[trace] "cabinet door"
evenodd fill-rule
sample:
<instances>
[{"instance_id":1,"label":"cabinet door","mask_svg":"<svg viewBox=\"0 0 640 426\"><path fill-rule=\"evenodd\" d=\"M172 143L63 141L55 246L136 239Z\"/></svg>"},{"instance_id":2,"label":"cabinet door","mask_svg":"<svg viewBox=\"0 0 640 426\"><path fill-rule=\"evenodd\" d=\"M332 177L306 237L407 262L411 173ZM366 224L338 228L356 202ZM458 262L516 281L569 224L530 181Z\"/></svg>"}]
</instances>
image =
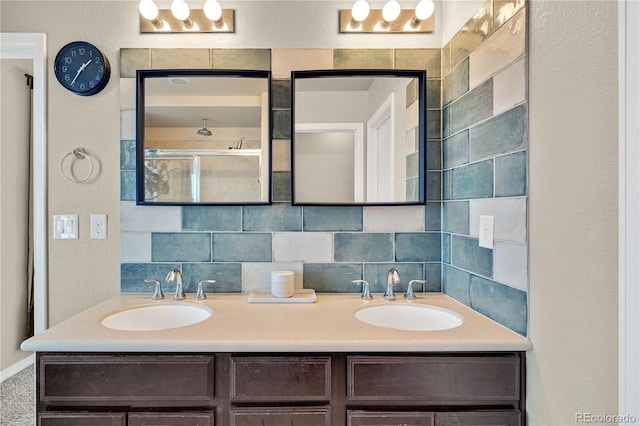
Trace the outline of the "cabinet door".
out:
<instances>
[{"instance_id":1,"label":"cabinet door","mask_svg":"<svg viewBox=\"0 0 640 426\"><path fill-rule=\"evenodd\" d=\"M261 407L259 408L231 408L230 426L331 426L330 407Z\"/></svg>"},{"instance_id":2,"label":"cabinet door","mask_svg":"<svg viewBox=\"0 0 640 426\"><path fill-rule=\"evenodd\" d=\"M434 414L429 412L400 412L368 411L362 411L350 410L347 414L347 426L423 426L434 426Z\"/></svg>"},{"instance_id":3,"label":"cabinet door","mask_svg":"<svg viewBox=\"0 0 640 426\"><path fill-rule=\"evenodd\" d=\"M436 422L437 426L521 426L521 413L517 411L489 412L481 411L475 412L458 412L436 413Z\"/></svg>"},{"instance_id":4,"label":"cabinet door","mask_svg":"<svg viewBox=\"0 0 640 426\"><path fill-rule=\"evenodd\" d=\"M174 413L168 412L139 412L129 413L128 420L128 426L214 426L214 414L211 410L204 412L178 412Z\"/></svg>"},{"instance_id":5,"label":"cabinet door","mask_svg":"<svg viewBox=\"0 0 640 426\"><path fill-rule=\"evenodd\" d=\"M60 406L147 407L195 407L210 406L214 397L214 355L67 355L43 355L39 356L38 379L39 401L46 407Z\"/></svg>"},{"instance_id":6,"label":"cabinet door","mask_svg":"<svg viewBox=\"0 0 640 426\"><path fill-rule=\"evenodd\" d=\"M326 401L330 400L331 384L331 358L327 356L305 357L276 357L232 357L231 362L231 401L236 402L257 402Z\"/></svg>"},{"instance_id":7,"label":"cabinet door","mask_svg":"<svg viewBox=\"0 0 640 426\"><path fill-rule=\"evenodd\" d=\"M70 412L44 412L38 414L38 426L126 426L126 413L100 413L80 412L76 413Z\"/></svg>"}]
</instances>

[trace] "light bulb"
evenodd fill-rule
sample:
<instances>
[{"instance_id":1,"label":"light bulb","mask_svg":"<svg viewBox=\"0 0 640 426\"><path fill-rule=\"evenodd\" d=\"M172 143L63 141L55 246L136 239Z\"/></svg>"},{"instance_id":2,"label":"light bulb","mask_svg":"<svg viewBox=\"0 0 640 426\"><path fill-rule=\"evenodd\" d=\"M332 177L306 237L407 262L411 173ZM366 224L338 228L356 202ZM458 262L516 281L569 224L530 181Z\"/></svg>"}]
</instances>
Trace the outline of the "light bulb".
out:
<instances>
[{"instance_id":1,"label":"light bulb","mask_svg":"<svg viewBox=\"0 0 640 426\"><path fill-rule=\"evenodd\" d=\"M385 22L391 22L397 19L401 12L401 7L397 0L389 0L383 7L382 12L382 16Z\"/></svg>"},{"instance_id":2,"label":"light bulb","mask_svg":"<svg viewBox=\"0 0 640 426\"><path fill-rule=\"evenodd\" d=\"M416 6L415 11L415 15L417 19L421 21L429 18L433 14L435 6L433 0L421 0Z\"/></svg>"},{"instance_id":3,"label":"light bulb","mask_svg":"<svg viewBox=\"0 0 640 426\"><path fill-rule=\"evenodd\" d=\"M221 18L222 14L222 8L220 4L217 0L207 0L204 5L203 10L204 8L204 13L207 17L209 19L213 21L217 21Z\"/></svg>"},{"instance_id":4,"label":"light bulb","mask_svg":"<svg viewBox=\"0 0 640 426\"><path fill-rule=\"evenodd\" d=\"M369 16L370 8L368 2L365 0L357 0L352 7L351 12L353 20L360 22L367 18L368 14Z\"/></svg>"},{"instance_id":5,"label":"light bulb","mask_svg":"<svg viewBox=\"0 0 640 426\"><path fill-rule=\"evenodd\" d=\"M157 19L159 10L158 7L153 0L141 0L139 3L139 13L146 19L152 21Z\"/></svg>"},{"instance_id":6,"label":"light bulb","mask_svg":"<svg viewBox=\"0 0 640 426\"><path fill-rule=\"evenodd\" d=\"M173 0L171 4L171 11L175 18L179 20L184 21L188 20L190 11L188 4L183 0Z\"/></svg>"}]
</instances>

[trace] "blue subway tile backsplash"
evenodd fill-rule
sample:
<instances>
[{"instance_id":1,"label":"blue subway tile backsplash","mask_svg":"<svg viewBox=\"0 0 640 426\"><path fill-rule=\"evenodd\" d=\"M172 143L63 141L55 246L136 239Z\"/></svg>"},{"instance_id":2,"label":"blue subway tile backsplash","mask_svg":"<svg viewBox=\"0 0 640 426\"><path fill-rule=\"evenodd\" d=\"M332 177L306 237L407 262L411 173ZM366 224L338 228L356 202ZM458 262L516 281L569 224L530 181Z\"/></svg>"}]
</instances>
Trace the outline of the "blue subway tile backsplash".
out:
<instances>
[{"instance_id":1,"label":"blue subway tile backsplash","mask_svg":"<svg viewBox=\"0 0 640 426\"><path fill-rule=\"evenodd\" d=\"M522 151L495 158L495 197L522 196L526 195L526 151Z\"/></svg>"},{"instance_id":2,"label":"blue subway tile backsplash","mask_svg":"<svg viewBox=\"0 0 640 426\"><path fill-rule=\"evenodd\" d=\"M396 262L434 262L441 261L441 238L440 233L396 233L395 240L396 249L395 258Z\"/></svg>"},{"instance_id":3,"label":"blue subway tile backsplash","mask_svg":"<svg viewBox=\"0 0 640 426\"><path fill-rule=\"evenodd\" d=\"M339 262L368 262L393 261L393 238L391 233L336 233L334 236L334 261Z\"/></svg>"},{"instance_id":4,"label":"blue subway tile backsplash","mask_svg":"<svg viewBox=\"0 0 640 426\"><path fill-rule=\"evenodd\" d=\"M182 232L180 233L152 233L151 238L152 248L152 262L211 262L211 234L199 233L190 233Z\"/></svg>"},{"instance_id":5,"label":"blue subway tile backsplash","mask_svg":"<svg viewBox=\"0 0 640 426\"><path fill-rule=\"evenodd\" d=\"M222 206L218 207L204 206L186 206L182 208L182 226L183 230L198 231L242 231L242 207L236 206Z\"/></svg>"},{"instance_id":6,"label":"blue subway tile backsplash","mask_svg":"<svg viewBox=\"0 0 640 426\"><path fill-rule=\"evenodd\" d=\"M292 206L287 203L275 203L270 206L247 206L243 207L243 231L302 231L302 207L298 206Z\"/></svg>"},{"instance_id":7,"label":"blue subway tile backsplash","mask_svg":"<svg viewBox=\"0 0 640 426\"><path fill-rule=\"evenodd\" d=\"M195 293L197 289L197 285L199 281L210 280L215 280L215 284L204 284L205 292L231 293L242 291L242 270L241 263L225 263L217 262L215 263L183 263L182 268L184 287L184 292Z\"/></svg>"},{"instance_id":8,"label":"blue subway tile backsplash","mask_svg":"<svg viewBox=\"0 0 640 426\"><path fill-rule=\"evenodd\" d=\"M362 263L305 263L303 266L303 288L312 288L319 292L347 292L352 293L357 292L358 287L350 281L357 279L362 279L363 273L363 267Z\"/></svg>"},{"instance_id":9,"label":"blue subway tile backsplash","mask_svg":"<svg viewBox=\"0 0 640 426\"><path fill-rule=\"evenodd\" d=\"M451 244L452 254L451 263L456 266L473 273L487 277L492 277L493 265L493 250L478 246L478 238L472 238L465 236L451 235Z\"/></svg>"},{"instance_id":10,"label":"blue subway tile backsplash","mask_svg":"<svg viewBox=\"0 0 640 426\"><path fill-rule=\"evenodd\" d=\"M513 330L523 335L526 335L527 327L527 296L525 292L499 283L476 276L472 276L470 282L470 287L469 291L472 308Z\"/></svg>"},{"instance_id":11,"label":"blue subway tile backsplash","mask_svg":"<svg viewBox=\"0 0 640 426\"><path fill-rule=\"evenodd\" d=\"M486 121L469 129L469 161L475 161L499 154L523 148L524 144L525 128L526 124L525 109L522 105Z\"/></svg>"},{"instance_id":12,"label":"blue subway tile backsplash","mask_svg":"<svg viewBox=\"0 0 640 426\"><path fill-rule=\"evenodd\" d=\"M313 206L304 206L303 229L305 232L314 231L363 231L363 214L362 207L358 206L341 206L335 207Z\"/></svg>"},{"instance_id":13,"label":"blue subway tile backsplash","mask_svg":"<svg viewBox=\"0 0 640 426\"><path fill-rule=\"evenodd\" d=\"M467 165L453 169L451 175L451 199L489 198L493 196L493 159Z\"/></svg>"},{"instance_id":14,"label":"blue subway tile backsplash","mask_svg":"<svg viewBox=\"0 0 640 426\"><path fill-rule=\"evenodd\" d=\"M272 234L268 233L252 233L245 232L241 233L213 233L213 262L272 262Z\"/></svg>"}]
</instances>

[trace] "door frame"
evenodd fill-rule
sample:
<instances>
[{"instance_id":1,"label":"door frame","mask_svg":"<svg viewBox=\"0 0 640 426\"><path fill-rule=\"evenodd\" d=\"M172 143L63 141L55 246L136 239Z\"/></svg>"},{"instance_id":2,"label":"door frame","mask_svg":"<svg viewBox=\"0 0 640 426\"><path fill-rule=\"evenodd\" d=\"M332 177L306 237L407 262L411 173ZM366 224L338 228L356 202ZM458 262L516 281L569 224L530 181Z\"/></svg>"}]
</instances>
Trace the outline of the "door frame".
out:
<instances>
[{"instance_id":1,"label":"door frame","mask_svg":"<svg viewBox=\"0 0 640 426\"><path fill-rule=\"evenodd\" d=\"M47 329L48 323L47 270L47 195L46 191L47 185L46 94L46 35L42 33L0 33L0 59L33 59L33 127L32 131L33 143L33 157L32 161L33 179L32 197L33 203L34 271L34 332L37 334Z\"/></svg>"}]
</instances>

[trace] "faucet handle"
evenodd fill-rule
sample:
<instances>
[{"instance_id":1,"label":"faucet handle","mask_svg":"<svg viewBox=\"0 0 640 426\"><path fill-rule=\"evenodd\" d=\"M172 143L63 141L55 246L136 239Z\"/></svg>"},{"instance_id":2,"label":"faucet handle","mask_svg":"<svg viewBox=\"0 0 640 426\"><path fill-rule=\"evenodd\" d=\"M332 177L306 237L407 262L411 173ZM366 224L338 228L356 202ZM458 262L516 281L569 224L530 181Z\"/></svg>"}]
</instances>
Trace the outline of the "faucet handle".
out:
<instances>
[{"instance_id":1,"label":"faucet handle","mask_svg":"<svg viewBox=\"0 0 640 426\"><path fill-rule=\"evenodd\" d=\"M197 291L195 296L195 300L203 300L207 297L205 292L204 291L203 284L206 283L214 284L217 280L203 280L198 282L198 286Z\"/></svg>"},{"instance_id":2,"label":"faucet handle","mask_svg":"<svg viewBox=\"0 0 640 426\"><path fill-rule=\"evenodd\" d=\"M160 281L159 280L151 279L145 279L144 281L148 283L155 283L155 288L154 292L152 296L152 300L160 300L164 299L165 296L162 290Z\"/></svg>"},{"instance_id":3,"label":"faucet handle","mask_svg":"<svg viewBox=\"0 0 640 426\"><path fill-rule=\"evenodd\" d=\"M351 283L362 283L362 288L361 299L367 301L365 300L370 300L374 299L370 291L370 286L369 282L365 280L356 279L351 281L353 282Z\"/></svg>"},{"instance_id":4,"label":"faucet handle","mask_svg":"<svg viewBox=\"0 0 640 426\"><path fill-rule=\"evenodd\" d=\"M408 284L407 289L404 295L404 298L408 300L416 300L416 296L414 291L413 288L413 283L420 283L422 286L422 292L424 292L424 285L426 282L426 280L420 280L416 279L414 280L410 280Z\"/></svg>"}]
</instances>

